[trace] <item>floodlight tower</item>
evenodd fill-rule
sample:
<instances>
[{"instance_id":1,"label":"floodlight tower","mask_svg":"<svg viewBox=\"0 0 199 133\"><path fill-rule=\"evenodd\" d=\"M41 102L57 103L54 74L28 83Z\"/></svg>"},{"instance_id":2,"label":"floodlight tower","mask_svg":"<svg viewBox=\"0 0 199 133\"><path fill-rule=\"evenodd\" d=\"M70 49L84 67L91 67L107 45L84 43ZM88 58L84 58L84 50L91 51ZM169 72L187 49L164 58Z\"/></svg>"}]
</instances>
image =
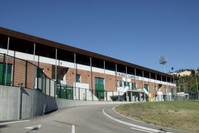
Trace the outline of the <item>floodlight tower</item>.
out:
<instances>
[{"instance_id":1,"label":"floodlight tower","mask_svg":"<svg viewBox=\"0 0 199 133\"><path fill-rule=\"evenodd\" d=\"M164 56L160 56L159 62L162 66L163 64L163 69L164 71L163 72L165 73L165 65L167 62L166 58Z\"/></svg>"}]
</instances>

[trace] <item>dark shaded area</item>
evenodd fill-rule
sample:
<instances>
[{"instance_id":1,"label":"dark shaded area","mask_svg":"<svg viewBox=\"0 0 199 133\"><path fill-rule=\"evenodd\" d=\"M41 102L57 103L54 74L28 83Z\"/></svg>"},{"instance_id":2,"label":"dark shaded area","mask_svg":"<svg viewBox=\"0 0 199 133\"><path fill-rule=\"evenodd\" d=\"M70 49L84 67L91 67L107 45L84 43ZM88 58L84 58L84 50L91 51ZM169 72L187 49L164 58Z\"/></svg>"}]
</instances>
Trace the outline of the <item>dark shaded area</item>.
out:
<instances>
[{"instance_id":1,"label":"dark shaded area","mask_svg":"<svg viewBox=\"0 0 199 133\"><path fill-rule=\"evenodd\" d=\"M5 125L0 125L0 133L1 133L1 129L3 128L7 128L9 126ZM0 124L1 124L1 123L0 122Z\"/></svg>"}]
</instances>

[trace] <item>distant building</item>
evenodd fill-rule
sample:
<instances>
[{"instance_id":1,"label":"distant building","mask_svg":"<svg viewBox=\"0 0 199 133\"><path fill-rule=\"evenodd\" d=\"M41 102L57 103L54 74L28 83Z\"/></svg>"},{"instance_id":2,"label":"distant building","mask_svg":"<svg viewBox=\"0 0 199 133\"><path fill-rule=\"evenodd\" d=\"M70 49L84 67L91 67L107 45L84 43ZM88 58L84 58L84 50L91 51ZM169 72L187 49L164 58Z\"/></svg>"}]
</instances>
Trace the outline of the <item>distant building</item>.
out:
<instances>
[{"instance_id":1,"label":"distant building","mask_svg":"<svg viewBox=\"0 0 199 133\"><path fill-rule=\"evenodd\" d=\"M177 71L177 76L190 76L192 72L188 70L184 70L186 71L178 72Z\"/></svg>"}]
</instances>

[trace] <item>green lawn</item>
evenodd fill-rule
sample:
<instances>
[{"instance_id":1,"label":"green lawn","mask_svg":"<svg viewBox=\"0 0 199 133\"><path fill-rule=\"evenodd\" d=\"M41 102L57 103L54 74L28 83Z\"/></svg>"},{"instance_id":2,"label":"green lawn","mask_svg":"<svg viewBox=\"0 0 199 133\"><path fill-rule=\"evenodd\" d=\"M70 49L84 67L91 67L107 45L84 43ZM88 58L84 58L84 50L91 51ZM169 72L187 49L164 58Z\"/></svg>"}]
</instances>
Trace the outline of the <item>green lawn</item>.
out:
<instances>
[{"instance_id":1,"label":"green lawn","mask_svg":"<svg viewBox=\"0 0 199 133\"><path fill-rule=\"evenodd\" d=\"M118 112L129 117L146 122L147 123L164 126L164 127L168 127L196 133L199 133L199 101L177 101L173 102L161 102L141 103L127 104L118 106L114 109Z\"/></svg>"}]
</instances>

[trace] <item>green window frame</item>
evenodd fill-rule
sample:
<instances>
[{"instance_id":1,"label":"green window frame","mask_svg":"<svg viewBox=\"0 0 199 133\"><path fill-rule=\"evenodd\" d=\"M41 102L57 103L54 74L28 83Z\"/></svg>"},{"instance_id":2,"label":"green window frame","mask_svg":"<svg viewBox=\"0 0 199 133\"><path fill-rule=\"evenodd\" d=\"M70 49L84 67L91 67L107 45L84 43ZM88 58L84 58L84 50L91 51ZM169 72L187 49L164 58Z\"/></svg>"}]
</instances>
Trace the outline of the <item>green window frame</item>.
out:
<instances>
[{"instance_id":1,"label":"green window frame","mask_svg":"<svg viewBox=\"0 0 199 133\"><path fill-rule=\"evenodd\" d=\"M105 92L104 87L104 78L95 77L95 96L96 94L97 98L102 99L104 99L104 90Z\"/></svg>"},{"instance_id":2,"label":"green window frame","mask_svg":"<svg viewBox=\"0 0 199 133\"><path fill-rule=\"evenodd\" d=\"M12 64L8 64L6 65L7 64L1 63L0 64L0 84L3 85L11 85L12 81ZM6 71L6 67L7 65L7 70ZM7 71L7 75L6 73Z\"/></svg>"}]
</instances>

